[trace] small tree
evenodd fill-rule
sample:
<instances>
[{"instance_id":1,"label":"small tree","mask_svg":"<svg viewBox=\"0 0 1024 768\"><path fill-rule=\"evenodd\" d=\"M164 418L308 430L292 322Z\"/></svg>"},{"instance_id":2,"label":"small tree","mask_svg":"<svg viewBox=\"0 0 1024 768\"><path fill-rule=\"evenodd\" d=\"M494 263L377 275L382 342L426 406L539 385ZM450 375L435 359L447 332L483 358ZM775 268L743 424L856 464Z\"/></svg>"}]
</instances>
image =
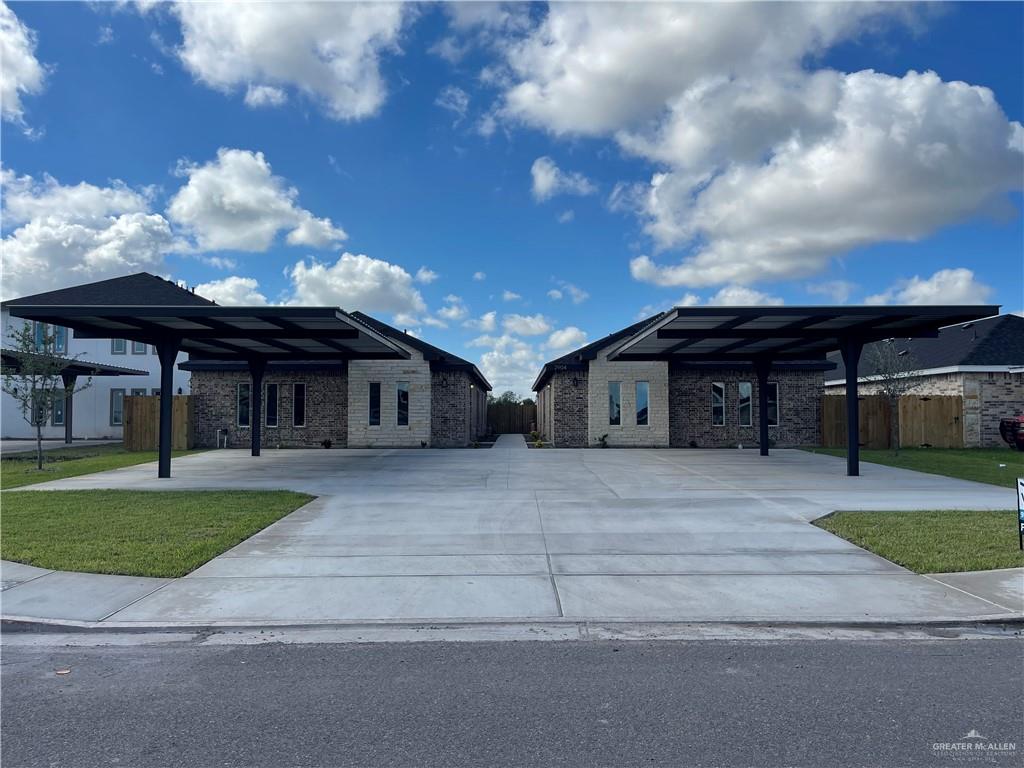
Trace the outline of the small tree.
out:
<instances>
[{"instance_id":1,"label":"small tree","mask_svg":"<svg viewBox=\"0 0 1024 768\"><path fill-rule=\"evenodd\" d=\"M872 371L877 391L886 398L890 408L890 442L894 450L898 453L900 447L899 434L899 400L918 386L920 382L917 376L920 370L920 366L914 355L906 348L900 350L897 339L887 339L869 346L867 356L868 370Z\"/></svg>"},{"instance_id":2,"label":"small tree","mask_svg":"<svg viewBox=\"0 0 1024 768\"><path fill-rule=\"evenodd\" d=\"M42 427L51 418L58 403L91 385L91 378L86 379L85 383L76 386L70 391L66 391L61 371L68 365L68 358L58 353L56 329L44 324L23 323L20 328L9 331L10 349L14 354L17 363L4 366L2 373L2 391L14 398L24 418L36 431L36 456L37 470L43 468Z\"/></svg>"}]
</instances>

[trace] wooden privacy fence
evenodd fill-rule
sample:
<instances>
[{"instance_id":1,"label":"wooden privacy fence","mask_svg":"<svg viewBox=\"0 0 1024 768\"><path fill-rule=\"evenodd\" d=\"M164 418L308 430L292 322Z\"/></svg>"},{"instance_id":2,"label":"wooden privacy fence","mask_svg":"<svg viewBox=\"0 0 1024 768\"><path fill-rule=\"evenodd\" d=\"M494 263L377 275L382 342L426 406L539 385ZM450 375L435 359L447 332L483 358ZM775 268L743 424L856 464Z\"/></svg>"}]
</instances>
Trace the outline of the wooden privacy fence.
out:
<instances>
[{"instance_id":1,"label":"wooden privacy fence","mask_svg":"<svg viewBox=\"0 0 1024 768\"><path fill-rule=\"evenodd\" d=\"M536 405L532 403L489 403L487 407L487 420L489 432L493 434L527 434L536 428L536 422L537 414Z\"/></svg>"},{"instance_id":2,"label":"wooden privacy fence","mask_svg":"<svg viewBox=\"0 0 1024 768\"><path fill-rule=\"evenodd\" d=\"M928 396L906 395L899 402L899 439L901 447L915 447L923 445L945 448L963 448L962 415L963 411L962 398L958 396ZM891 410L887 398L879 394L860 397L859 442L862 447L873 449L886 449L891 447ZM822 446L827 447L846 448L846 395L828 395L822 397Z\"/></svg>"},{"instance_id":3,"label":"wooden privacy fence","mask_svg":"<svg viewBox=\"0 0 1024 768\"><path fill-rule=\"evenodd\" d=\"M154 451L158 449L160 396L126 396L124 400L123 413L123 441L126 451ZM190 449L194 447L192 410L193 406L191 396L179 395L173 396L172 423L172 450Z\"/></svg>"}]
</instances>

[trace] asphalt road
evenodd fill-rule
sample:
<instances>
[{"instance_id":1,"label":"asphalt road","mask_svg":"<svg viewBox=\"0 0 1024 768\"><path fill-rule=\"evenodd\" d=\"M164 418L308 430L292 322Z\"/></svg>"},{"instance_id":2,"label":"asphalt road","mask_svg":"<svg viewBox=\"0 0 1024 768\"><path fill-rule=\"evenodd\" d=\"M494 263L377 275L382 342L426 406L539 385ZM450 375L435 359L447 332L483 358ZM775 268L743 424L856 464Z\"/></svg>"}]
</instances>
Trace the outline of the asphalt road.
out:
<instances>
[{"instance_id":1,"label":"asphalt road","mask_svg":"<svg viewBox=\"0 0 1024 768\"><path fill-rule=\"evenodd\" d=\"M157 647L4 647L2 663L2 760L4 768L27 766L593 766L797 766L811 768L867 766L1021 765L1024 754L1021 642L1011 639L947 641L728 641L433 643L207 646L195 643ZM1019 752L970 763L933 754L933 743L956 742L973 729L992 742L1016 742Z\"/></svg>"}]
</instances>

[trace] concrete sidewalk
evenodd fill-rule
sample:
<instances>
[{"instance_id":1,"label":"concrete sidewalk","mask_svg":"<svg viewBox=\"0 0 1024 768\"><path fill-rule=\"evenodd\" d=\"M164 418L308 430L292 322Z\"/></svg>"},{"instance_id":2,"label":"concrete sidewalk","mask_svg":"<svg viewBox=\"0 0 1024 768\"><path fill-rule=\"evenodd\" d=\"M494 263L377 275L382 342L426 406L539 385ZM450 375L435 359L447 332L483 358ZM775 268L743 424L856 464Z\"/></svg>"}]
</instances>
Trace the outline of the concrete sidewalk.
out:
<instances>
[{"instance_id":1,"label":"concrete sidewalk","mask_svg":"<svg viewBox=\"0 0 1024 768\"><path fill-rule=\"evenodd\" d=\"M85 439L79 438L69 445L62 439L43 439L42 444L43 451L48 451L76 447L91 447L109 445L121 445L123 441L119 439ZM0 455L35 452L37 447L36 441L32 439L2 439L0 443Z\"/></svg>"},{"instance_id":2,"label":"concrete sidewalk","mask_svg":"<svg viewBox=\"0 0 1024 768\"><path fill-rule=\"evenodd\" d=\"M110 626L242 625L390 622L743 622L932 622L1021 617L1023 574L917 576L808 523L835 509L1012 509L1014 493L1008 489L866 464L862 478L846 478L843 460L797 451L776 451L767 459L752 451L652 450L528 450L521 436L508 436L486 450L280 450L255 458L242 451L220 450L174 460L174 478L156 483L152 464L42 484L32 488L290 488L320 497L181 579L159 580L3 569L5 581L18 582L2 595L4 617L67 619Z\"/></svg>"}]
</instances>

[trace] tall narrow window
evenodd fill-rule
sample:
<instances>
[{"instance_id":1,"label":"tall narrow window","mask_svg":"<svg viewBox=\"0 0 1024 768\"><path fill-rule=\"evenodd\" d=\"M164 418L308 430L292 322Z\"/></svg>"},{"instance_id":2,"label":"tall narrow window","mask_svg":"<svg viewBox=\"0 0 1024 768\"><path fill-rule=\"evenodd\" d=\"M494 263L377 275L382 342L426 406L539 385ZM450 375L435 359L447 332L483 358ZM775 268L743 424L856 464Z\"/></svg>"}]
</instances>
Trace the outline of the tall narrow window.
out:
<instances>
[{"instance_id":1,"label":"tall narrow window","mask_svg":"<svg viewBox=\"0 0 1024 768\"><path fill-rule=\"evenodd\" d=\"M608 382L609 404L609 424L614 426L621 425L621 382Z\"/></svg>"},{"instance_id":2,"label":"tall narrow window","mask_svg":"<svg viewBox=\"0 0 1024 768\"><path fill-rule=\"evenodd\" d=\"M55 399L53 403L52 416L52 426L63 426L65 423L65 394L63 390L57 390Z\"/></svg>"},{"instance_id":3,"label":"tall narrow window","mask_svg":"<svg viewBox=\"0 0 1024 768\"><path fill-rule=\"evenodd\" d=\"M126 354L126 339L111 339L111 353L121 355Z\"/></svg>"},{"instance_id":4,"label":"tall narrow window","mask_svg":"<svg viewBox=\"0 0 1024 768\"><path fill-rule=\"evenodd\" d=\"M369 387L368 412L368 424L371 426L379 426L381 422L381 384L378 382L370 382Z\"/></svg>"},{"instance_id":5,"label":"tall narrow window","mask_svg":"<svg viewBox=\"0 0 1024 768\"><path fill-rule=\"evenodd\" d=\"M67 328L60 326L54 326L53 328L55 352L60 353L67 353L68 348L67 343Z\"/></svg>"},{"instance_id":6,"label":"tall narrow window","mask_svg":"<svg viewBox=\"0 0 1024 768\"><path fill-rule=\"evenodd\" d=\"M237 401L236 405L237 419L237 425L241 427L248 427L251 423L251 384L248 382L239 382L237 386Z\"/></svg>"},{"instance_id":7,"label":"tall narrow window","mask_svg":"<svg viewBox=\"0 0 1024 768\"><path fill-rule=\"evenodd\" d=\"M304 427L306 424L306 383L296 382L293 386L293 426L298 427Z\"/></svg>"},{"instance_id":8,"label":"tall narrow window","mask_svg":"<svg viewBox=\"0 0 1024 768\"><path fill-rule=\"evenodd\" d=\"M147 344L137 341L132 341L131 351L133 355L139 355L146 354L147 350Z\"/></svg>"},{"instance_id":9,"label":"tall narrow window","mask_svg":"<svg viewBox=\"0 0 1024 768\"><path fill-rule=\"evenodd\" d=\"M738 382L738 409L739 425L748 427L752 425L752 386L751 382Z\"/></svg>"},{"instance_id":10,"label":"tall narrow window","mask_svg":"<svg viewBox=\"0 0 1024 768\"><path fill-rule=\"evenodd\" d=\"M33 321L32 327L33 333L34 347L36 352L42 352L45 350L46 328L46 324L38 321Z\"/></svg>"},{"instance_id":11,"label":"tall narrow window","mask_svg":"<svg viewBox=\"0 0 1024 768\"><path fill-rule=\"evenodd\" d=\"M636 384L636 423L639 427L648 425L649 411L649 382L639 380Z\"/></svg>"},{"instance_id":12,"label":"tall narrow window","mask_svg":"<svg viewBox=\"0 0 1024 768\"><path fill-rule=\"evenodd\" d=\"M265 389L266 393L265 402L265 423L267 427L278 427L278 409L279 399L278 384L274 383L268 383Z\"/></svg>"},{"instance_id":13,"label":"tall narrow window","mask_svg":"<svg viewBox=\"0 0 1024 768\"><path fill-rule=\"evenodd\" d=\"M725 390L724 383L714 381L711 385L711 395L712 425L717 426L721 426L725 424Z\"/></svg>"},{"instance_id":14,"label":"tall narrow window","mask_svg":"<svg viewBox=\"0 0 1024 768\"><path fill-rule=\"evenodd\" d=\"M767 410L769 426L778 426L780 421L778 382L771 382L767 384L767 394L768 406Z\"/></svg>"},{"instance_id":15,"label":"tall narrow window","mask_svg":"<svg viewBox=\"0 0 1024 768\"><path fill-rule=\"evenodd\" d=\"M145 386L140 388L131 388L130 393L131 396L146 396L146 390Z\"/></svg>"},{"instance_id":16,"label":"tall narrow window","mask_svg":"<svg viewBox=\"0 0 1024 768\"><path fill-rule=\"evenodd\" d=\"M123 410L125 389L110 389L110 425L115 426L119 426L123 424Z\"/></svg>"},{"instance_id":17,"label":"tall narrow window","mask_svg":"<svg viewBox=\"0 0 1024 768\"><path fill-rule=\"evenodd\" d=\"M407 426L409 423L409 382L396 382L397 402L397 426Z\"/></svg>"}]
</instances>

